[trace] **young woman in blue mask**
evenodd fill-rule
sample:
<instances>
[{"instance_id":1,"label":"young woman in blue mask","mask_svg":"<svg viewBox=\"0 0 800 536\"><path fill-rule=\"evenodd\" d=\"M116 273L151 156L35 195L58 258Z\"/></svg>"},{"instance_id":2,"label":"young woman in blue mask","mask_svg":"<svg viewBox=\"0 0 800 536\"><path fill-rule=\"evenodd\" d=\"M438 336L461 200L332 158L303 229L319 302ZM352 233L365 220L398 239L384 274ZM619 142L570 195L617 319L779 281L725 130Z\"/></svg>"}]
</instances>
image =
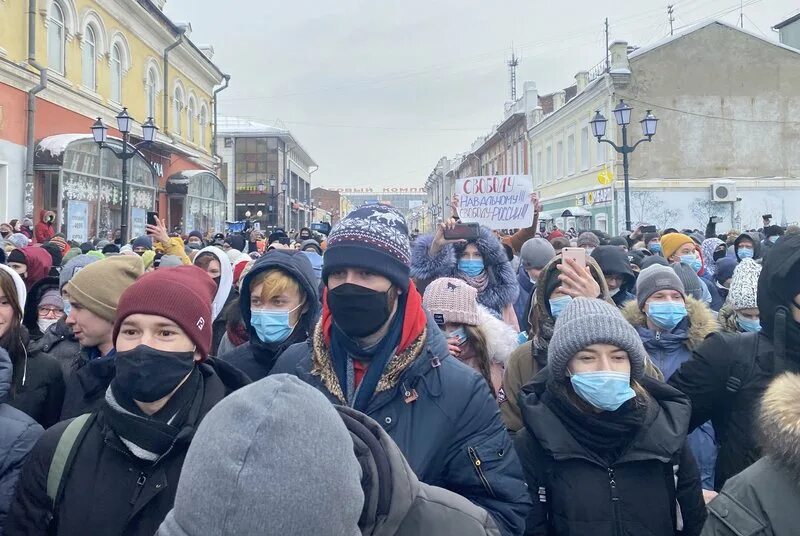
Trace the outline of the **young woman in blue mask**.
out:
<instances>
[{"instance_id":1,"label":"young woman in blue mask","mask_svg":"<svg viewBox=\"0 0 800 536\"><path fill-rule=\"evenodd\" d=\"M760 313L757 300L758 281L761 271L761 265L751 259L745 259L738 264L733 273L726 302L719 312L718 320L723 331L731 333L757 332L761 330L760 319Z\"/></svg>"},{"instance_id":2,"label":"young woman in blue mask","mask_svg":"<svg viewBox=\"0 0 800 536\"><path fill-rule=\"evenodd\" d=\"M653 536L698 535L706 516L696 465L686 445L686 432L692 407L684 394L646 375L647 354L635 330L627 323L614 305L601 300L578 297L572 300L557 320L548 354L548 367L523 388L520 399L524 428L516 436L515 443L532 497L533 509L528 518L526 534L594 534L600 536L626 534L647 534Z\"/></svg>"},{"instance_id":3,"label":"young woman in blue mask","mask_svg":"<svg viewBox=\"0 0 800 536\"><path fill-rule=\"evenodd\" d=\"M315 274L308 258L300 251L284 249L275 249L268 252L257 260L241 282L240 309L243 321L250 335L250 341L219 357L237 367L255 381L267 376L284 350L293 344L307 339L317 319L319 312L319 301Z\"/></svg>"},{"instance_id":4,"label":"young woman in blue mask","mask_svg":"<svg viewBox=\"0 0 800 536\"><path fill-rule=\"evenodd\" d=\"M411 278L422 288L435 279L446 277L461 279L478 291L478 302L517 331L519 331L518 322L513 307L519 292L516 274L500 241L487 227L480 227L478 239L472 240L449 240L444 238L445 230L455 227L457 220L451 219L439 225L435 234L418 237L412 246Z\"/></svg>"},{"instance_id":5,"label":"young woman in blue mask","mask_svg":"<svg viewBox=\"0 0 800 536\"><path fill-rule=\"evenodd\" d=\"M667 381L682 364L690 359L693 350L700 346L707 336L719 330L719 326L709 308L702 302L687 295L684 285L672 267L653 265L640 272L636 287L636 300L628 303L622 310L623 315L635 329L652 361ZM706 423L689 436L689 443L700 468L704 489L714 490L714 469L716 461L716 450L714 430L710 423Z\"/></svg>"}]
</instances>

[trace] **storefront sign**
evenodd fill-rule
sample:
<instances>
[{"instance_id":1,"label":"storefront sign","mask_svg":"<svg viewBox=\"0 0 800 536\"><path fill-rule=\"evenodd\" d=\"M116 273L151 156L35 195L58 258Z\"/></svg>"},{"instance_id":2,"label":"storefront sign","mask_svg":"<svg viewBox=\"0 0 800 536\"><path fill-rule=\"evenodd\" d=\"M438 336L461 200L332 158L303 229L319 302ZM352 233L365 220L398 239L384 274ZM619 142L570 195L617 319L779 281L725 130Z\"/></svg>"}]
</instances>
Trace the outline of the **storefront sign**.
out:
<instances>
[{"instance_id":1,"label":"storefront sign","mask_svg":"<svg viewBox=\"0 0 800 536\"><path fill-rule=\"evenodd\" d=\"M465 222L477 222L492 229L524 228L531 225L533 217L533 211L530 200L530 194L532 190L532 180L530 176L524 175L511 175L507 176L485 176L457 179L455 187L455 192L459 199L459 214Z\"/></svg>"},{"instance_id":2,"label":"storefront sign","mask_svg":"<svg viewBox=\"0 0 800 536\"><path fill-rule=\"evenodd\" d=\"M67 240L82 243L88 241L88 203L82 201L68 200L67 221Z\"/></svg>"},{"instance_id":3,"label":"storefront sign","mask_svg":"<svg viewBox=\"0 0 800 536\"><path fill-rule=\"evenodd\" d=\"M367 194L371 193L378 194L425 194L426 192L425 188L403 187L385 187L381 189L379 188L364 187L360 188L333 188L334 191L345 194Z\"/></svg>"},{"instance_id":4,"label":"storefront sign","mask_svg":"<svg viewBox=\"0 0 800 536\"><path fill-rule=\"evenodd\" d=\"M576 195L576 206L587 206L591 207L596 206L607 205L611 203L611 188L603 188Z\"/></svg>"},{"instance_id":5,"label":"storefront sign","mask_svg":"<svg viewBox=\"0 0 800 536\"><path fill-rule=\"evenodd\" d=\"M612 170L605 166L604 166L603 170L599 173L597 177L598 179L598 183L604 186L610 185L613 181L614 176Z\"/></svg>"},{"instance_id":6,"label":"storefront sign","mask_svg":"<svg viewBox=\"0 0 800 536\"><path fill-rule=\"evenodd\" d=\"M146 212L147 212L145 208L131 207L131 214L130 237L137 237L145 234Z\"/></svg>"}]
</instances>

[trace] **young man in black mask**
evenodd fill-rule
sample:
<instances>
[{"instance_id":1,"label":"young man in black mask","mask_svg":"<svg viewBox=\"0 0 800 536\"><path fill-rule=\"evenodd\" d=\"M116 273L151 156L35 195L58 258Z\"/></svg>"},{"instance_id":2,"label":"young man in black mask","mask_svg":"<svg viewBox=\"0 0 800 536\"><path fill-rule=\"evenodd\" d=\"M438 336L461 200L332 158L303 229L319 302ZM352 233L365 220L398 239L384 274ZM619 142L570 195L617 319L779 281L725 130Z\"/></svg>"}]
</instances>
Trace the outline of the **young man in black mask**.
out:
<instances>
[{"instance_id":1,"label":"young man in black mask","mask_svg":"<svg viewBox=\"0 0 800 536\"><path fill-rule=\"evenodd\" d=\"M6 533L18 535L58 534L62 535L105 534L153 535L172 506L183 461L194 432L205 414L226 395L249 382L243 374L230 366L207 359L211 342L211 302L216 289L212 280L198 267L183 266L146 274L129 287L120 298L113 333L116 350L116 374L105 394L105 401L98 410L51 427L40 440L26 462L10 512Z\"/></svg>"},{"instance_id":2,"label":"young man in black mask","mask_svg":"<svg viewBox=\"0 0 800 536\"><path fill-rule=\"evenodd\" d=\"M521 534L530 502L518 459L500 417L498 407L482 377L449 355L447 341L435 322L423 309L421 297L410 279L410 249L406 220L396 209L378 204L359 207L342 220L330 233L321 276L326 286L322 317L309 341L291 346L278 360L271 373L293 373L325 394L332 403L353 407L378 421L399 446L419 479L462 495L489 511L504 535Z\"/></svg>"}]
</instances>

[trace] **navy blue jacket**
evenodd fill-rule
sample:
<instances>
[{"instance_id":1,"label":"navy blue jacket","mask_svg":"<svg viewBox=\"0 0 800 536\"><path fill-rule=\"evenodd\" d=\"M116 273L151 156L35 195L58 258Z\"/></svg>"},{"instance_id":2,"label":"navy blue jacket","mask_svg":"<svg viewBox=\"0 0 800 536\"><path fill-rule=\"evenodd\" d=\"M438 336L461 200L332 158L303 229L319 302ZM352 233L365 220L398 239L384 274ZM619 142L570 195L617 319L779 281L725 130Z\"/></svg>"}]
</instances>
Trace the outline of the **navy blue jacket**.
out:
<instances>
[{"instance_id":1,"label":"navy blue jacket","mask_svg":"<svg viewBox=\"0 0 800 536\"><path fill-rule=\"evenodd\" d=\"M445 488L461 495L487 510L506 536L522 534L530 503L519 460L501 419L499 408L483 378L467 366L450 356L445 338L430 316L428 316L426 346L416 360L403 371L395 388L375 394L365 413L380 424L398 445L421 482ZM270 374L287 373L295 375L321 391L335 404L341 403L326 388L319 377L311 374L312 362L311 341L291 346L280 358ZM416 390L418 398L410 403L405 402L404 387Z\"/></svg>"},{"instance_id":2,"label":"navy blue jacket","mask_svg":"<svg viewBox=\"0 0 800 536\"><path fill-rule=\"evenodd\" d=\"M531 304L532 295L535 289L535 285L530 281L530 277L520 263L517 274L517 280L520 291L514 304L514 308L521 332L528 332L530 329L530 324L528 320Z\"/></svg>"}]
</instances>

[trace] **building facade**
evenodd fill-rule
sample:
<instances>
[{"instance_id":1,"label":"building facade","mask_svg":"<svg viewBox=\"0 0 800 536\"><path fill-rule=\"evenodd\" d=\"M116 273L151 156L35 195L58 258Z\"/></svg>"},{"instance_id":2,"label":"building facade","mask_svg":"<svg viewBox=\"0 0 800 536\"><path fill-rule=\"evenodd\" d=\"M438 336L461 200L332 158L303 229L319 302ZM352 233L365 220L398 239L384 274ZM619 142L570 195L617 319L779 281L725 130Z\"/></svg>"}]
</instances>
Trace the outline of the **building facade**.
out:
<instances>
[{"instance_id":1,"label":"building facade","mask_svg":"<svg viewBox=\"0 0 800 536\"><path fill-rule=\"evenodd\" d=\"M109 145L120 147L115 117L125 107L136 121L131 132L133 142L141 141L141 124L150 116L160 129L155 141L129 162L131 168L129 216L131 237L144 231L144 213L155 210L172 228L218 230L225 219L225 188L215 174L211 145L211 125L216 88L221 88L226 76L212 61L213 48L192 43L190 24L176 25L161 10L162 0L19 0L0 3L0 221L27 215L35 219L43 209L57 212L57 228L75 240L113 234L121 222L121 164L112 154L93 143L90 128L98 116L109 126ZM208 211L209 217L197 220L193 214Z\"/></svg>"},{"instance_id":2,"label":"building facade","mask_svg":"<svg viewBox=\"0 0 800 536\"><path fill-rule=\"evenodd\" d=\"M239 221L249 219L259 223L262 229L284 228L297 230L310 225L313 215L311 188L311 176L319 167L296 138L287 130L237 117L218 117L217 139L222 165L221 174L226 181L228 189L228 212L231 219Z\"/></svg>"},{"instance_id":3,"label":"building facade","mask_svg":"<svg viewBox=\"0 0 800 536\"><path fill-rule=\"evenodd\" d=\"M318 187L311 190L311 199L313 205L326 212L329 216L329 222L335 224L347 213L342 214L342 195L337 191ZM315 215L314 221L322 221Z\"/></svg>"}]
</instances>

